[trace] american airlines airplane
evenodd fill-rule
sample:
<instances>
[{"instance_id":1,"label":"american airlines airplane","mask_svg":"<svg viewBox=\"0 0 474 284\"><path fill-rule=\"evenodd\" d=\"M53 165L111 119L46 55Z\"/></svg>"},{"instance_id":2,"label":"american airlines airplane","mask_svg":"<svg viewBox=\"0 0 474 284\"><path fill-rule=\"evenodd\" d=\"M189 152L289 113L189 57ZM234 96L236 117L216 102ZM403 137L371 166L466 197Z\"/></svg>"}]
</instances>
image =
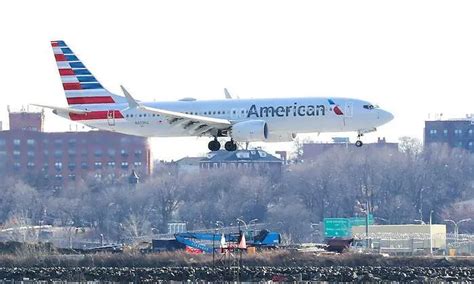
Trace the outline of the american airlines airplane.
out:
<instances>
[{"instance_id":1,"label":"american airlines airplane","mask_svg":"<svg viewBox=\"0 0 474 284\"><path fill-rule=\"evenodd\" d=\"M69 107L61 107L40 105L36 106L51 108L56 115L99 129L146 137L168 137L207 136L212 138L208 145L209 150L216 151L222 147L217 138L228 137L224 147L227 151L234 151L238 148L236 142L292 142L298 133L345 132L356 132L358 139L355 145L360 148L363 144L360 138L364 133L375 131L377 127L387 123L393 119L393 114L366 101L348 98L314 97L259 99L233 99L226 89L224 100L198 100L191 98L167 102L144 102L134 99L127 90L121 86L124 96L114 94L105 89L65 43L64 41L51 41L52 47Z\"/></svg>"}]
</instances>

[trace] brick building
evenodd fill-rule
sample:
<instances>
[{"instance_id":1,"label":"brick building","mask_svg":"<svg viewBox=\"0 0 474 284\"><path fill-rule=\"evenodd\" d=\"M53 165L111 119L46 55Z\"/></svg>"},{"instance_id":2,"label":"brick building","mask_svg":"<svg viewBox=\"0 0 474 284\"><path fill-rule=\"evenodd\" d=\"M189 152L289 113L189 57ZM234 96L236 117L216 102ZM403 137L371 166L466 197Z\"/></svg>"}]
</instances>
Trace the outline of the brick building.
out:
<instances>
[{"instance_id":1,"label":"brick building","mask_svg":"<svg viewBox=\"0 0 474 284\"><path fill-rule=\"evenodd\" d=\"M146 138L103 131L73 132L43 132L43 113L10 112L10 130L0 132L0 172L16 175L25 176L38 179L38 183L44 183L59 185L92 175L101 179L105 175L111 178L128 177L133 169L141 176L150 174L152 164L149 144Z\"/></svg>"},{"instance_id":2,"label":"brick building","mask_svg":"<svg viewBox=\"0 0 474 284\"><path fill-rule=\"evenodd\" d=\"M424 145L427 146L434 143L446 144L453 148L462 148L471 152L474 153L474 116L468 116L464 119L439 120L425 121L424 138Z\"/></svg>"}]
</instances>

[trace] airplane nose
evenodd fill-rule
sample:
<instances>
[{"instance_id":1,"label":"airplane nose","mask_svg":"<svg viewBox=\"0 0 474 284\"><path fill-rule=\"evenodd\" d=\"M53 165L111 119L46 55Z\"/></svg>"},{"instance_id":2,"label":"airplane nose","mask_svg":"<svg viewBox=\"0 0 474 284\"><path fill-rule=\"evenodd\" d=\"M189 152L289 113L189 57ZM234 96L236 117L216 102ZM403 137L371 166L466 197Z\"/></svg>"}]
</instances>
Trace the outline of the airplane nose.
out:
<instances>
[{"instance_id":1,"label":"airplane nose","mask_svg":"<svg viewBox=\"0 0 474 284\"><path fill-rule=\"evenodd\" d=\"M383 110L379 110L379 116L380 120L382 120L384 124L389 122L394 119L394 118L393 114L387 111Z\"/></svg>"}]
</instances>

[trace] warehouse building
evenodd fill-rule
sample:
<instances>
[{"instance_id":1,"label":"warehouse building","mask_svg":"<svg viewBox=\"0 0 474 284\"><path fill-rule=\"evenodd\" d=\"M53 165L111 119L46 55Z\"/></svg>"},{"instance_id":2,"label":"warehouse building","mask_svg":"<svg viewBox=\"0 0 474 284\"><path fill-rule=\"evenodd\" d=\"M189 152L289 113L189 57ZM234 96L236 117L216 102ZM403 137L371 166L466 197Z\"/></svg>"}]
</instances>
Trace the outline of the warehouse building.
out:
<instances>
[{"instance_id":1,"label":"warehouse building","mask_svg":"<svg viewBox=\"0 0 474 284\"><path fill-rule=\"evenodd\" d=\"M377 250L382 253L397 255L429 254L431 248L435 254L445 254L447 249L446 232L446 224L406 224L402 225L369 225L369 237L372 248ZM352 226L352 236L356 239L365 241L366 237L366 226Z\"/></svg>"}]
</instances>

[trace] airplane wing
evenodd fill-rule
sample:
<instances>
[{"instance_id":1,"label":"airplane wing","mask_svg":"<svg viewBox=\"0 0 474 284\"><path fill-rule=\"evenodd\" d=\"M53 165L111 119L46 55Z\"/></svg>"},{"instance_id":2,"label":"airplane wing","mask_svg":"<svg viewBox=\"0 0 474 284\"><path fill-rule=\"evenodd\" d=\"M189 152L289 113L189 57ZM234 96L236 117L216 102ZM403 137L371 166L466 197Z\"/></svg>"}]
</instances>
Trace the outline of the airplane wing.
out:
<instances>
[{"instance_id":1,"label":"airplane wing","mask_svg":"<svg viewBox=\"0 0 474 284\"><path fill-rule=\"evenodd\" d=\"M71 113L78 114L85 114L89 112L90 111L76 109L64 107L60 107L44 105L36 104L31 104L31 105L43 108L47 108L57 112Z\"/></svg>"},{"instance_id":2,"label":"airplane wing","mask_svg":"<svg viewBox=\"0 0 474 284\"><path fill-rule=\"evenodd\" d=\"M193 135L202 135L214 129L219 130L228 129L232 124L229 120L197 115L194 115L178 112L162 109L150 107L144 105L134 99L122 85L121 87L123 92L128 103L130 108L136 108L143 111L148 113L157 114L165 118L171 125L189 130L189 133Z\"/></svg>"}]
</instances>

